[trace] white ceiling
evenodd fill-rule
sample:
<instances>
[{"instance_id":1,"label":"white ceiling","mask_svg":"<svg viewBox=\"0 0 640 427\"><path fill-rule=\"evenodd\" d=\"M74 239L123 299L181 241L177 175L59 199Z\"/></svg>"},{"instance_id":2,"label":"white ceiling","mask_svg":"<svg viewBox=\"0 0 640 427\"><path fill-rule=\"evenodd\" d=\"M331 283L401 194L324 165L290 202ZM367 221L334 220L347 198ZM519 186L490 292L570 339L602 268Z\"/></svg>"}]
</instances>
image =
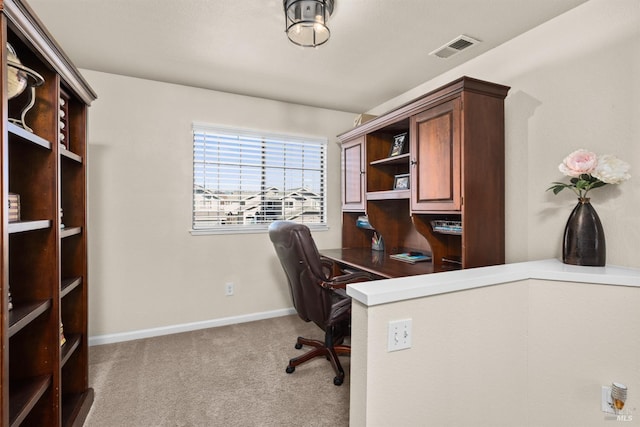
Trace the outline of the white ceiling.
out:
<instances>
[{"instance_id":1,"label":"white ceiling","mask_svg":"<svg viewBox=\"0 0 640 427\"><path fill-rule=\"evenodd\" d=\"M331 37L328 43L317 48L302 48L289 42L284 32L284 14L281 0L27 0L31 6L74 63L81 68L320 107L357 113L366 111L586 1L582 0L336 0L335 12L329 22ZM427 54L463 33L483 42L448 59L441 59Z\"/></svg>"}]
</instances>

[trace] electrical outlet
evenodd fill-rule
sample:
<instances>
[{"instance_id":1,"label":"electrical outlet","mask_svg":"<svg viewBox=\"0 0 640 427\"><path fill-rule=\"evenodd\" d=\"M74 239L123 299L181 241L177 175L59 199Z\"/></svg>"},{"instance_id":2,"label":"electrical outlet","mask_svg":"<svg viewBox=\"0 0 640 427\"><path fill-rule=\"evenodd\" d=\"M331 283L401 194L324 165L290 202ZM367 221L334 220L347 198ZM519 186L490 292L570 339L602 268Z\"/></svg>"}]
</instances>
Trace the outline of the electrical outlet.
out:
<instances>
[{"instance_id":1,"label":"electrical outlet","mask_svg":"<svg viewBox=\"0 0 640 427\"><path fill-rule=\"evenodd\" d=\"M233 282L229 282L225 284L225 295L228 296L233 296L234 294L234 284Z\"/></svg>"},{"instance_id":2,"label":"electrical outlet","mask_svg":"<svg viewBox=\"0 0 640 427\"><path fill-rule=\"evenodd\" d=\"M611 387L606 386L602 386L601 389L602 396L601 403L601 408L602 412L613 414L615 414L615 412L613 408L611 394Z\"/></svg>"},{"instance_id":3,"label":"electrical outlet","mask_svg":"<svg viewBox=\"0 0 640 427\"><path fill-rule=\"evenodd\" d=\"M405 320L390 321L388 329L388 352L411 348L412 332L412 319L403 319Z\"/></svg>"}]
</instances>

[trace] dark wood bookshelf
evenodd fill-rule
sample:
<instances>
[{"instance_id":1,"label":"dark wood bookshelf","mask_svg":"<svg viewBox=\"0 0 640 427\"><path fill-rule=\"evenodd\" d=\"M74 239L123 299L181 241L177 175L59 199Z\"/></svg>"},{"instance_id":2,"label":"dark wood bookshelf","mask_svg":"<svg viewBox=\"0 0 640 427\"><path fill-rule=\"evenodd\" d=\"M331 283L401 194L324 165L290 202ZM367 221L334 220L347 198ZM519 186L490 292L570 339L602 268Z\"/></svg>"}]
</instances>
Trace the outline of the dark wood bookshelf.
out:
<instances>
[{"instance_id":1,"label":"dark wood bookshelf","mask_svg":"<svg viewBox=\"0 0 640 427\"><path fill-rule=\"evenodd\" d=\"M2 88L2 142L4 149L0 152L2 201L7 206L10 192L18 206L10 223L5 215L1 223L2 259L0 270L1 357L0 426L81 426L93 401L93 392L88 385L88 307L86 183L87 110L96 95L24 0L3 0L0 12L0 44L4 84ZM42 77L41 85L9 96L11 69L7 62L8 44L13 48L22 65ZM66 342L61 346L60 328L63 328ZM22 114L24 108L32 99L33 104L26 114ZM9 309L9 291L12 305Z\"/></svg>"}]
</instances>

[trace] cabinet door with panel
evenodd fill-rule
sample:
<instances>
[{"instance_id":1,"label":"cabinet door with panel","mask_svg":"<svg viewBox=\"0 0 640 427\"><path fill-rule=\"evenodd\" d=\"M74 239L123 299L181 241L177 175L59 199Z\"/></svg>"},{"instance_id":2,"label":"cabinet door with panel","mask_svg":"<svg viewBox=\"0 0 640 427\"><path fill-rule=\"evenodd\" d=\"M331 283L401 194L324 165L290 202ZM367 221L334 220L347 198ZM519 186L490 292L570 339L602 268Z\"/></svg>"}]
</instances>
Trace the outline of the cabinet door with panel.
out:
<instances>
[{"instance_id":1,"label":"cabinet door with panel","mask_svg":"<svg viewBox=\"0 0 640 427\"><path fill-rule=\"evenodd\" d=\"M352 140L348 141L342 144L342 207L343 211L365 211L365 167L364 136Z\"/></svg>"},{"instance_id":2,"label":"cabinet door with panel","mask_svg":"<svg viewBox=\"0 0 640 427\"><path fill-rule=\"evenodd\" d=\"M445 102L416 115L411 118L411 189L412 193L411 202L411 209L415 212L446 211L459 211L461 207L461 143L460 120L461 114L460 99L456 98L450 101Z\"/></svg>"}]
</instances>

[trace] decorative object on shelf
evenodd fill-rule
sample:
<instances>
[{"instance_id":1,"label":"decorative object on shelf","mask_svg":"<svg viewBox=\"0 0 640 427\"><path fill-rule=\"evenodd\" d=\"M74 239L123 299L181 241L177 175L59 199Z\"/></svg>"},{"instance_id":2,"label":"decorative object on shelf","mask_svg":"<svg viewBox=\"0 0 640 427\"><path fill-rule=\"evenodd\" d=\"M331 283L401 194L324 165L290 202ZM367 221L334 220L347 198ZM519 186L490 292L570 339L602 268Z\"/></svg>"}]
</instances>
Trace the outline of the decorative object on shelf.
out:
<instances>
[{"instance_id":1,"label":"decorative object on shelf","mask_svg":"<svg viewBox=\"0 0 640 427\"><path fill-rule=\"evenodd\" d=\"M10 289L10 285L8 283L8 310L12 310L13 308L12 297Z\"/></svg>"},{"instance_id":2,"label":"decorative object on shelf","mask_svg":"<svg viewBox=\"0 0 640 427\"><path fill-rule=\"evenodd\" d=\"M359 114L354 120L354 127L360 126L361 125L377 117L376 115L364 114Z\"/></svg>"},{"instance_id":3,"label":"decorative object on shelf","mask_svg":"<svg viewBox=\"0 0 640 427\"><path fill-rule=\"evenodd\" d=\"M328 18L332 15L334 8L334 0L283 0L285 16L285 30L290 41L297 45L305 47L314 47L319 46L327 42L330 36L330 31L327 25Z\"/></svg>"},{"instance_id":4,"label":"decorative object on shelf","mask_svg":"<svg viewBox=\"0 0 640 427\"><path fill-rule=\"evenodd\" d=\"M365 216L359 216L356 221L356 227L364 229L375 230L373 226L372 227L369 221L368 216L364 215Z\"/></svg>"},{"instance_id":5,"label":"decorative object on shelf","mask_svg":"<svg viewBox=\"0 0 640 427\"><path fill-rule=\"evenodd\" d=\"M384 242L382 236L376 232L374 232L372 238L372 242L371 247L373 251L384 251Z\"/></svg>"},{"instance_id":6,"label":"decorative object on shelf","mask_svg":"<svg viewBox=\"0 0 640 427\"><path fill-rule=\"evenodd\" d=\"M396 190L404 190L409 189L409 174L401 174L399 175L395 175L393 189Z\"/></svg>"},{"instance_id":7,"label":"decorative object on shelf","mask_svg":"<svg viewBox=\"0 0 640 427\"><path fill-rule=\"evenodd\" d=\"M61 93L59 99L59 111L58 120L59 124L58 141L62 148L70 150L69 131L67 124L68 102L69 97L61 87Z\"/></svg>"},{"instance_id":8,"label":"decorative object on shelf","mask_svg":"<svg viewBox=\"0 0 640 427\"><path fill-rule=\"evenodd\" d=\"M10 223L20 221L20 195L13 193L8 193L8 213L9 217L8 219Z\"/></svg>"},{"instance_id":9,"label":"decorative object on shelf","mask_svg":"<svg viewBox=\"0 0 640 427\"><path fill-rule=\"evenodd\" d=\"M443 220L434 220L430 222L434 231L443 234L447 234L462 235L462 225L461 221Z\"/></svg>"},{"instance_id":10,"label":"decorative object on shelf","mask_svg":"<svg viewBox=\"0 0 640 427\"><path fill-rule=\"evenodd\" d=\"M66 339L64 333L63 325L61 321L60 323L60 344L61 348L66 342Z\"/></svg>"},{"instance_id":11,"label":"decorative object on shelf","mask_svg":"<svg viewBox=\"0 0 640 427\"><path fill-rule=\"evenodd\" d=\"M9 121L21 127L30 132L34 131L26 125L25 120L26 113L32 108L35 103L35 87L42 85L45 79L37 72L23 65L19 59L13 47L7 42L7 74L9 91L8 95L8 99L12 99L18 97L25 89L30 88L28 100L26 105L21 111L20 119L10 118Z\"/></svg>"},{"instance_id":12,"label":"decorative object on shelf","mask_svg":"<svg viewBox=\"0 0 640 427\"><path fill-rule=\"evenodd\" d=\"M371 263L374 265L382 265L384 262L384 253L380 251L372 250L371 253Z\"/></svg>"},{"instance_id":13,"label":"decorative object on shelf","mask_svg":"<svg viewBox=\"0 0 640 427\"><path fill-rule=\"evenodd\" d=\"M604 266L606 262L606 245L604 231L600 220L595 210L591 204L589 198L579 198L578 203L572 211L566 224L563 239L563 262L567 264L586 266Z\"/></svg>"},{"instance_id":14,"label":"decorative object on shelf","mask_svg":"<svg viewBox=\"0 0 640 427\"><path fill-rule=\"evenodd\" d=\"M412 251L408 252L390 255L390 258L400 261L412 264L419 262L429 261L432 259L432 255L421 253L423 252L416 252Z\"/></svg>"},{"instance_id":15,"label":"decorative object on shelf","mask_svg":"<svg viewBox=\"0 0 640 427\"><path fill-rule=\"evenodd\" d=\"M394 140L390 150L389 157L393 157L402 154L406 153L408 148L407 139L408 134L407 132L394 136Z\"/></svg>"},{"instance_id":16,"label":"decorative object on shelf","mask_svg":"<svg viewBox=\"0 0 640 427\"><path fill-rule=\"evenodd\" d=\"M65 135L65 123L63 120L59 120L59 142L66 150L67 146L67 141ZM62 111L59 112L62 113Z\"/></svg>"},{"instance_id":17,"label":"decorative object on shelf","mask_svg":"<svg viewBox=\"0 0 640 427\"><path fill-rule=\"evenodd\" d=\"M457 266L461 266L462 264L462 260L460 256L456 255L449 255L442 257L442 262L445 263Z\"/></svg>"},{"instance_id":18,"label":"decorative object on shelf","mask_svg":"<svg viewBox=\"0 0 640 427\"><path fill-rule=\"evenodd\" d=\"M22 70L21 60L20 62L15 51L11 44L7 43L7 61L9 65L7 72L7 98L10 100L20 95L27 87L27 83L28 77L26 71Z\"/></svg>"},{"instance_id":19,"label":"decorative object on shelf","mask_svg":"<svg viewBox=\"0 0 640 427\"><path fill-rule=\"evenodd\" d=\"M569 187L578 197L578 203L570 215L564 230L563 245L563 263L584 266L604 266L606 262L606 247L604 231L600 220L587 195L590 190L610 184L618 184L630 178L629 169L629 164L611 155L598 156L591 151L580 149L568 155L559 166L559 170L566 176L571 177L570 183L554 182L547 190L552 190L555 195Z\"/></svg>"}]
</instances>

